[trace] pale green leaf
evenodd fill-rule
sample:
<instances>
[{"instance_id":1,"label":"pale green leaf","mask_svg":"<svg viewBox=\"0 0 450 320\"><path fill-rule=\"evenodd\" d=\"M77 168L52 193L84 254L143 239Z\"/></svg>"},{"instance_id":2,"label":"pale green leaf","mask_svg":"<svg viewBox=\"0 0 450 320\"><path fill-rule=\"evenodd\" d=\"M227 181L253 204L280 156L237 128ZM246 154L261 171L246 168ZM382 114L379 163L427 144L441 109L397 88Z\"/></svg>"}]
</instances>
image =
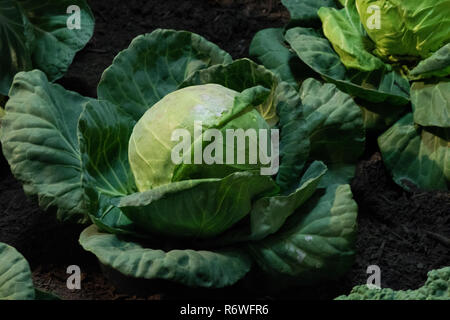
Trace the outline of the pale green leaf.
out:
<instances>
[{"instance_id":1,"label":"pale green leaf","mask_svg":"<svg viewBox=\"0 0 450 320\"><path fill-rule=\"evenodd\" d=\"M322 7L318 12L320 18L322 22L322 27L324 34L332 44L335 51L339 54L341 61L347 68L351 68L366 72L382 69L388 67L378 57L374 56L371 52L374 47L370 40L367 36L363 27L361 24L354 0L347 2L346 6L342 9L338 10L333 8Z\"/></svg>"},{"instance_id":2,"label":"pale green leaf","mask_svg":"<svg viewBox=\"0 0 450 320\"><path fill-rule=\"evenodd\" d=\"M405 1L393 0L351 0L356 2L357 8L363 24L369 36L376 45L374 53L384 59L389 59L393 61L408 58L422 59L426 58L446 44L450 42L450 33L448 32L450 25L450 0L409 0ZM379 20L379 26L374 25L371 20L375 15ZM378 8L374 11L372 8Z\"/></svg>"}]
</instances>

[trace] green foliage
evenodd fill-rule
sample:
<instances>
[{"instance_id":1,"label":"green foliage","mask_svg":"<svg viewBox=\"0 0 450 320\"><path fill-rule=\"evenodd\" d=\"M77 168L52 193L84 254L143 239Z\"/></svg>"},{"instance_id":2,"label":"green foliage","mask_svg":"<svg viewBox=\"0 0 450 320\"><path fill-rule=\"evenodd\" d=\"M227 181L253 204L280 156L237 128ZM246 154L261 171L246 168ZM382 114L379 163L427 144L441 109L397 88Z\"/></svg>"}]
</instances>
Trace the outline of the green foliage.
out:
<instances>
[{"instance_id":1,"label":"green foliage","mask_svg":"<svg viewBox=\"0 0 450 320\"><path fill-rule=\"evenodd\" d=\"M3 243L0 243L0 300L33 300L35 297L35 293L33 285L31 271L28 263L22 255L15 249Z\"/></svg>"},{"instance_id":2,"label":"green foliage","mask_svg":"<svg viewBox=\"0 0 450 320\"><path fill-rule=\"evenodd\" d=\"M353 252L357 208L348 184L354 173L354 166L364 147L364 128L360 109L348 94L339 91L335 85L321 83L311 78L304 82L300 92L272 72L248 59L232 61L228 54L199 36L183 31L157 30L150 34L137 37L127 49L120 53L103 75L98 88L99 100L86 98L50 83L42 71L21 72L14 80L0 134L3 150L14 175L23 182L28 195L37 195L43 208L57 206L59 219L91 220L95 225L87 228L80 236L81 246L97 255L102 263L130 277L167 280L195 287L222 287L232 285L245 276L255 264L266 271L269 282L282 286L334 278L342 274L349 266ZM262 164L184 164L171 163L172 134L175 129L182 129L192 134L194 121L203 121L203 130L216 129L220 134L230 129L279 130L279 170L269 175L261 175ZM187 157L194 157L196 147L205 142L200 139L189 143ZM250 153L248 143L245 150L235 150L233 156ZM292 259L301 252L304 259ZM259 141L250 139L250 144L257 145ZM286 273L286 266L293 268Z\"/></svg>"},{"instance_id":3,"label":"green foliage","mask_svg":"<svg viewBox=\"0 0 450 320\"><path fill-rule=\"evenodd\" d=\"M260 31L253 39L250 49L250 54L285 81L300 87L305 80L301 75L305 73L305 67L326 81L335 84L338 89L350 95L362 110L361 116L366 131L377 134L389 129L379 140L383 157L396 182L408 189L401 181L405 179L423 189L434 189L448 190L448 180L447 169L450 165L447 155L449 139L448 133L450 122L450 102L448 82L450 71L450 22L449 18L450 2L446 0L433 1L361 0L341 0L340 4L323 1L296 0L283 2L291 13L291 21L285 29L268 29ZM398 130L403 124L401 118L410 111L415 124L421 127L412 144L410 130ZM409 150L393 150L401 146ZM403 167L407 163L413 166L409 168ZM435 178L440 172L442 177ZM434 168L431 172L425 168ZM386 138L394 135L395 139Z\"/></svg>"},{"instance_id":4,"label":"green foliage","mask_svg":"<svg viewBox=\"0 0 450 320\"><path fill-rule=\"evenodd\" d=\"M14 248L4 243L0 243L0 300L58 300L58 298L52 294L35 289L33 285L32 275L29 264L23 256Z\"/></svg>"},{"instance_id":5,"label":"green foliage","mask_svg":"<svg viewBox=\"0 0 450 320\"><path fill-rule=\"evenodd\" d=\"M382 135L377 139L386 165L393 173L394 181L406 189L410 188L411 183L420 186L426 190L440 189L445 190L449 187L450 177L450 133L448 129L419 127L414 124L412 113L409 113L401 119Z\"/></svg>"},{"instance_id":6,"label":"green foliage","mask_svg":"<svg viewBox=\"0 0 450 320\"><path fill-rule=\"evenodd\" d=\"M374 43L376 47L373 53L385 59L397 60L407 56L422 58L426 58L446 44L450 42L450 34L448 31L450 27L450 0L410 0L406 1L396 0L356 0L356 6L363 25L369 37ZM380 24L379 28L370 28L368 20L374 12L368 8L376 5L379 9ZM348 3L355 2L355 0L349 0Z\"/></svg>"},{"instance_id":7,"label":"green foliage","mask_svg":"<svg viewBox=\"0 0 450 320\"><path fill-rule=\"evenodd\" d=\"M2 69L0 73L0 94L8 95L9 89L15 74L21 71L27 71L37 68L43 71L51 81L61 78L69 67L77 51L81 50L92 36L94 27L94 17L85 0L49 0L45 1L33 0L4 0L0 5L0 40L3 44L0 48L0 55L2 59ZM70 16L67 12L67 8L72 5L80 7L80 29L68 29L67 20Z\"/></svg>"},{"instance_id":8,"label":"green foliage","mask_svg":"<svg viewBox=\"0 0 450 320\"><path fill-rule=\"evenodd\" d=\"M338 300L450 300L450 267L444 267L444 268L428 272L428 277L426 283L420 288L415 290L395 291L389 288L385 288L381 289L377 288L372 288L367 285L356 286L348 296L340 296L335 299Z\"/></svg>"}]
</instances>

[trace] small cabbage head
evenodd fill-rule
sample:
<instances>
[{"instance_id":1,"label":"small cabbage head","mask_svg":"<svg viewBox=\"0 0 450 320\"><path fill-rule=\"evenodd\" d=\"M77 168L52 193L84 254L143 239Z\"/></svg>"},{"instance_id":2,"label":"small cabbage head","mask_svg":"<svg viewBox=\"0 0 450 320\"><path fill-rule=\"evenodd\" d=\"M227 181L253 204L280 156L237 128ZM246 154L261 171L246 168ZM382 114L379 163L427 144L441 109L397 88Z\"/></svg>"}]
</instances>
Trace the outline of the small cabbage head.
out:
<instances>
[{"instance_id":1,"label":"small cabbage head","mask_svg":"<svg viewBox=\"0 0 450 320\"><path fill-rule=\"evenodd\" d=\"M211 129L220 131L223 140L218 142L215 137L210 137L209 141L218 143L218 148L222 148L223 162L225 163L226 151L225 142L227 130L238 128L243 130L252 129L270 129L268 124L255 108L251 108L236 113L235 99L240 93L217 84L207 84L184 88L168 94L145 113L135 126L129 142L129 161L138 189L142 192L168 183L195 178L222 178L234 172L258 168L257 164L239 165L234 160L227 164L205 164L202 157L208 143L204 141L206 137L199 137L198 129L204 130ZM233 159L237 158L237 153L244 152L247 156L249 149L241 150L237 147L233 150L234 154ZM177 163L173 157L174 152L181 157L190 158ZM250 139L247 146L258 143ZM194 150L197 150L197 155L194 159ZM190 143L185 145L186 140ZM196 143L197 149L193 148Z\"/></svg>"},{"instance_id":2,"label":"small cabbage head","mask_svg":"<svg viewBox=\"0 0 450 320\"><path fill-rule=\"evenodd\" d=\"M382 58L391 59L397 59L401 56L426 58L450 41L450 34L448 31L450 28L450 0L356 0L357 9L363 25L369 36L376 43L376 48L374 53ZM379 26L375 23L379 17Z\"/></svg>"}]
</instances>

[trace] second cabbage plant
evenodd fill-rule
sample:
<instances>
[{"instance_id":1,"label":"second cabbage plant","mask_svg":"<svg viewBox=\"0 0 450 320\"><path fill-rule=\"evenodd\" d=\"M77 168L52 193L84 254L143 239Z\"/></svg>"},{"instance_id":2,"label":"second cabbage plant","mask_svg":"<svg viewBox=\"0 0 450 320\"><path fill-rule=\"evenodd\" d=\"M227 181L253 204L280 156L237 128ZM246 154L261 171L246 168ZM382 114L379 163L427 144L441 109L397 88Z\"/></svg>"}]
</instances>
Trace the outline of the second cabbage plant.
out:
<instances>
[{"instance_id":1,"label":"second cabbage plant","mask_svg":"<svg viewBox=\"0 0 450 320\"><path fill-rule=\"evenodd\" d=\"M261 30L255 37L250 48L251 55L292 85L297 86L303 82L305 71L336 85L341 90L351 95L361 107L366 130L377 135L384 132L377 140L386 166L392 171L394 181L406 189L417 187L426 190L448 190L450 179L450 0L328 0L324 1L306 0L282 0L291 14L291 21L286 28Z\"/></svg>"}]
</instances>

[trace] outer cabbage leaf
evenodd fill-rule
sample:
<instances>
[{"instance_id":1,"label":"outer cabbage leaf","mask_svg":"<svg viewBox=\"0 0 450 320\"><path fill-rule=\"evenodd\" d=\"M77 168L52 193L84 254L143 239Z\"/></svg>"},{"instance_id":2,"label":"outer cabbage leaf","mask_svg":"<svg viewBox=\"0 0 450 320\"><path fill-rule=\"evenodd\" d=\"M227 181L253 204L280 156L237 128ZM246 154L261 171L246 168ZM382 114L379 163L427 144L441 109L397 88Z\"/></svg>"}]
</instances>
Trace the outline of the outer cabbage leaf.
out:
<instances>
[{"instance_id":1,"label":"outer cabbage leaf","mask_svg":"<svg viewBox=\"0 0 450 320\"><path fill-rule=\"evenodd\" d=\"M450 42L450 34L448 31L450 27L450 0L435 0L431 1L417 0L356 0L357 8L363 24L369 36L376 45L375 54L385 59L390 58L395 60L403 56L410 56L426 58L446 44ZM375 12L369 9L375 5L379 10L380 28L369 27L370 23L368 21Z\"/></svg>"},{"instance_id":2,"label":"outer cabbage leaf","mask_svg":"<svg viewBox=\"0 0 450 320\"><path fill-rule=\"evenodd\" d=\"M21 7L33 26L35 37L35 44L32 51L32 56L33 66L45 72L49 79L53 81L61 78L68 69L77 51L81 50L87 43L93 35L94 25L94 16L85 0L47 0L43 1L29 0L18 0ZM75 5L80 9L80 29L69 29L67 25L67 21L71 15L67 11L68 7Z\"/></svg>"},{"instance_id":3,"label":"outer cabbage leaf","mask_svg":"<svg viewBox=\"0 0 450 320\"><path fill-rule=\"evenodd\" d=\"M251 241L259 240L278 231L283 225L288 217L292 215L295 211L298 208L310 198L316 190L320 181L327 171L327 167L322 162L318 161L312 164L305 173L297 189L289 195L282 195L270 197L265 197L258 200L254 203L250 213L251 223Z\"/></svg>"},{"instance_id":4,"label":"outer cabbage leaf","mask_svg":"<svg viewBox=\"0 0 450 320\"><path fill-rule=\"evenodd\" d=\"M335 1L331 0L282 0L282 4L287 8L290 14L291 18L289 25L294 26L311 26L316 24L320 22L318 15L319 8L324 7L328 7L335 8L336 6Z\"/></svg>"},{"instance_id":5,"label":"outer cabbage leaf","mask_svg":"<svg viewBox=\"0 0 450 320\"><path fill-rule=\"evenodd\" d=\"M314 79L308 79L303 82L300 92L303 108L303 115L305 119L305 125L310 142L310 150L309 161L320 160L324 161L328 167L327 173L320 183L320 187L325 187L331 184L348 184L353 177L355 170L355 164L357 160L363 152L365 145L365 132L361 108L354 101L352 97L338 90L334 84L323 84Z\"/></svg>"},{"instance_id":6,"label":"outer cabbage leaf","mask_svg":"<svg viewBox=\"0 0 450 320\"><path fill-rule=\"evenodd\" d=\"M323 38L318 32L312 29L300 28L294 28L287 31L286 36L286 40L301 59L311 68L322 76L328 81L334 83L341 90L351 95L359 97L367 101L376 103L387 102L394 105L406 105L409 101L409 81L394 71L389 71L382 69L371 72L365 72L348 70L340 60L339 56L335 53L327 39Z\"/></svg>"},{"instance_id":7,"label":"outer cabbage leaf","mask_svg":"<svg viewBox=\"0 0 450 320\"><path fill-rule=\"evenodd\" d=\"M414 125L413 119L413 115L409 113L401 119L385 133L379 137L378 142L383 158L384 162L393 175L395 182L406 189L410 189L411 183L424 190L448 190L450 178L450 133L447 129L418 127Z\"/></svg>"},{"instance_id":8,"label":"outer cabbage leaf","mask_svg":"<svg viewBox=\"0 0 450 320\"><path fill-rule=\"evenodd\" d=\"M111 196L123 196L137 191L133 176L130 167L128 157L128 142L135 123L131 116L127 114L118 107L105 101L98 101L94 100L87 103L81 115L78 123L78 127L80 134L80 150L82 155L83 167L86 173L84 177L87 181L86 183L95 185L95 189L99 192Z\"/></svg>"},{"instance_id":9,"label":"outer cabbage leaf","mask_svg":"<svg viewBox=\"0 0 450 320\"><path fill-rule=\"evenodd\" d=\"M233 228L218 238L212 240L212 245L228 245L241 242L258 241L278 231L289 217L304 203L314 194L321 180L327 171L327 167L320 160L312 163L306 171L298 185L293 191L285 195L266 196L259 199L254 202L250 213L248 223L242 225L238 228Z\"/></svg>"},{"instance_id":10,"label":"outer cabbage leaf","mask_svg":"<svg viewBox=\"0 0 450 320\"><path fill-rule=\"evenodd\" d=\"M450 75L450 42L434 53L430 57L426 59L421 61L409 74L410 78L415 79L421 79L433 77L445 77Z\"/></svg>"},{"instance_id":11,"label":"outer cabbage leaf","mask_svg":"<svg viewBox=\"0 0 450 320\"><path fill-rule=\"evenodd\" d=\"M319 280L335 278L343 274L353 262L353 246L355 238L357 209L357 205L353 199L349 185L332 185L321 194L316 194L302 206L286 222L279 232L261 241L248 244L249 251L259 266L267 275L264 279L269 283L276 283L278 288L284 281L291 285L297 283L307 284Z\"/></svg>"},{"instance_id":12,"label":"outer cabbage leaf","mask_svg":"<svg viewBox=\"0 0 450 320\"><path fill-rule=\"evenodd\" d=\"M193 142L188 152L191 156L191 164L181 164L176 167L172 182L177 181L202 178L222 178L234 172L248 170L262 170L265 166L267 171L271 169L256 159L256 164L245 163L240 165L237 157L242 156L249 160L252 153L258 155L260 154L260 137L250 135L246 140L244 148L234 145L232 150L226 142L215 141L216 150L222 149L222 154L228 156L228 153L234 153L234 160L232 164L218 164L202 165L194 164L195 157L194 153L197 147L201 146L202 150L206 150L210 142L199 139ZM270 126L258 111L259 106L266 100L271 91L261 86L257 86L246 90L235 96L233 106L229 113L223 114L218 121L205 129L217 129L221 133L222 137L226 137L227 130L256 130L253 132L260 132L257 130L267 130L268 134L266 141L266 146L271 146ZM172 167L169 165L165 165L164 169Z\"/></svg>"},{"instance_id":13,"label":"outer cabbage leaf","mask_svg":"<svg viewBox=\"0 0 450 320\"><path fill-rule=\"evenodd\" d=\"M423 126L434 126L444 128L450 128L450 80L446 81L442 81L437 83L429 83L417 82L412 85L411 90L411 99L414 117L414 122Z\"/></svg>"},{"instance_id":14,"label":"outer cabbage leaf","mask_svg":"<svg viewBox=\"0 0 450 320\"><path fill-rule=\"evenodd\" d=\"M147 238L148 237L139 233L136 226L122 211L118 206L121 197L113 197L100 193L93 187L86 187L86 191L89 201L89 207L87 211L92 222L97 226L100 231L120 235L130 235Z\"/></svg>"},{"instance_id":15,"label":"outer cabbage leaf","mask_svg":"<svg viewBox=\"0 0 450 320\"><path fill-rule=\"evenodd\" d=\"M367 72L373 71L387 67L381 60L370 52L373 48L373 43L368 39L360 20L355 4L355 0L348 0L344 8L339 10L331 8L321 8L318 12L320 18L322 22L322 26L324 34L332 44L334 49L339 55L343 64L348 68L352 68Z\"/></svg>"},{"instance_id":16,"label":"outer cabbage leaf","mask_svg":"<svg viewBox=\"0 0 450 320\"><path fill-rule=\"evenodd\" d=\"M14 76L18 72L32 69L31 55L31 51L34 38L30 23L27 18L23 14L16 0L5 0L0 3L0 55L2 58L2 66L0 70L0 94L7 95Z\"/></svg>"},{"instance_id":17,"label":"outer cabbage leaf","mask_svg":"<svg viewBox=\"0 0 450 320\"><path fill-rule=\"evenodd\" d=\"M254 57L267 68L279 76L284 81L295 87L297 86L296 76L293 74L294 70L290 64L292 59L299 59L284 42L284 29L280 28L270 28L259 31L254 37L251 43L249 51L251 57Z\"/></svg>"},{"instance_id":18,"label":"outer cabbage leaf","mask_svg":"<svg viewBox=\"0 0 450 320\"><path fill-rule=\"evenodd\" d=\"M137 193L121 198L118 206L140 229L152 234L157 234L181 238L209 238L217 235L227 230L245 217L251 210L253 201L265 194L277 192L277 187L269 176L261 176L259 172L244 171L234 173L222 179L204 179L180 181L161 186L141 193Z\"/></svg>"},{"instance_id":19,"label":"outer cabbage leaf","mask_svg":"<svg viewBox=\"0 0 450 320\"><path fill-rule=\"evenodd\" d=\"M363 101L362 99L357 99L355 100L360 107L363 113L363 119L364 125L366 132L370 132L373 136L377 136L385 131L390 127L406 113L409 111L409 105L401 107L397 106L393 106L389 104L385 103L371 103L367 101Z\"/></svg>"},{"instance_id":20,"label":"outer cabbage leaf","mask_svg":"<svg viewBox=\"0 0 450 320\"><path fill-rule=\"evenodd\" d=\"M77 134L78 119L80 115L84 104L91 100L76 93L69 91L58 85L49 83L44 73L37 70L28 72L20 72L15 78L10 91L10 98L6 106L6 114L2 119L2 125L0 129L0 137L5 157L8 161L12 172L24 185L25 192L30 195L38 195L39 203L44 209L54 206L58 206L58 218L65 220L73 218L78 218L85 213L87 199L82 187L82 176L81 157Z\"/></svg>"},{"instance_id":21,"label":"outer cabbage leaf","mask_svg":"<svg viewBox=\"0 0 450 320\"><path fill-rule=\"evenodd\" d=\"M220 288L232 285L245 276L250 269L251 265L250 259L239 250L229 250L225 249L214 251L172 250L167 252L157 249L145 248L134 242L127 241L110 234L100 233L95 226L90 226L80 234L80 243L84 249L95 254L102 263L115 269L127 276L148 279L163 279L193 287Z\"/></svg>"},{"instance_id":22,"label":"outer cabbage leaf","mask_svg":"<svg viewBox=\"0 0 450 320\"><path fill-rule=\"evenodd\" d=\"M33 300L35 297L35 292L33 284L31 271L28 263L22 255L17 250L10 246L0 242L0 300Z\"/></svg>"},{"instance_id":23,"label":"outer cabbage leaf","mask_svg":"<svg viewBox=\"0 0 450 320\"><path fill-rule=\"evenodd\" d=\"M128 142L135 123L131 116L118 107L106 101L90 101L86 105L79 119L78 126L83 173L83 186L89 199L89 207L88 212L92 221L103 230L113 233L129 233L134 231L133 223L117 207L116 198L136 192L137 190L128 160Z\"/></svg>"},{"instance_id":24,"label":"outer cabbage leaf","mask_svg":"<svg viewBox=\"0 0 450 320\"><path fill-rule=\"evenodd\" d=\"M170 92L175 91L182 82L194 72L216 64L230 63L232 60L230 55L222 50L217 46L198 35L183 31L166 30L158 29L150 34L142 35L135 38L128 48L119 53L115 58L112 65L106 69L98 86L98 95L100 99L107 100L121 107L137 121L145 112L149 108Z\"/></svg>"},{"instance_id":25,"label":"outer cabbage leaf","mask_svg":"<svg viewBox=\"0 0 450 320\"><path fill-rule=\"evenodd\" d=\"M321 160L327 163L351 163L355 162L363 152L365 143L365 134L361 110L352 97L338 90L334 84L323 84L314 79L307 79L302 85L300 92L303 108L303 112L309 132L309 137L311 146L310 159Z\"/></svg>"}]
</instances>

